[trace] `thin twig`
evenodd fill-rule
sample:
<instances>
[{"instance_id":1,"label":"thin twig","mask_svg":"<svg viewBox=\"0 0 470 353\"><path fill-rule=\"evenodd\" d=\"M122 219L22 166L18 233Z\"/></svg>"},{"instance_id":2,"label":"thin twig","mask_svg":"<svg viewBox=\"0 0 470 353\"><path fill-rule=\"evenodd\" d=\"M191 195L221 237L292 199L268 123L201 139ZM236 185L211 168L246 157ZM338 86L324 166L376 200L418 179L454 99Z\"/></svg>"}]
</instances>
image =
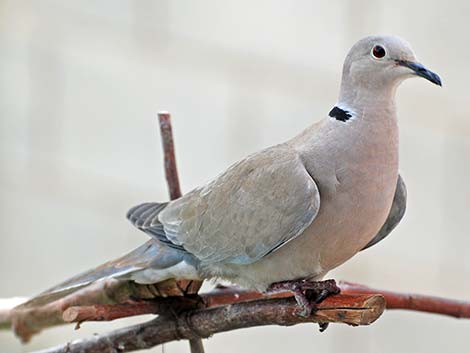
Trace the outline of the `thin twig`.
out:
<instances>
[{"instance_id":1,"label":"thin twig","mask_svg":"<svg viewBox=\"0 0 470 353\"><path fill-rule=\"evenodd\" d=\"M191 339L189 340L190 348L191 353L203 353L205 352L202 339L200 338L196 338L198 339Z\"/></svg>"},{"instance_id":2,"label":"thin twig","mask_svg":"<svg viewBox=\"0 0 470 353\"><path fill-rule=\"evenodd\" d=\"M433 296L410 293L403 293L391 291L374 289L363 285L344 281L340 281L340 285L342 292L352 294L357 293L370 294L379 293L385 297L387 305L387 309L400 309L438 314L458 318L470 318L470 301L457 300Z\"/></svg>"},{"instance_id":3,"label":"thin twig","mask_svg":"<svg viewBox=\"0 0 470 353\"><path fill-rule=\"evenodd\" d=\"M177 169L173 135L172 130L171 117L168 112L162 112L158 113L159 120L160 130L162 141L162 146L164 153L164 159L165 173L168 186L170 199L173 200L178 198L182 195L180 186L178 173Z\"/></svg>"},{"instance_id":4,"label":"thin twig","mask_svg":"<svg viewBox=\"0 0 470 353\"><path fill-rule=\"evenodd\" d=\"M182 196L176 162L173 133L172 130L171 117L168 112L160 112L158 115L164 155L165 174L167 180L170 198L172 200L176 199ZM178 281L177 284L179 288L187 288L187 293L197 293L202 284L202 281ZM190 347L191 353L204 353L203 343L201 339L190 339Z\"/></svg>"}]
</instances>

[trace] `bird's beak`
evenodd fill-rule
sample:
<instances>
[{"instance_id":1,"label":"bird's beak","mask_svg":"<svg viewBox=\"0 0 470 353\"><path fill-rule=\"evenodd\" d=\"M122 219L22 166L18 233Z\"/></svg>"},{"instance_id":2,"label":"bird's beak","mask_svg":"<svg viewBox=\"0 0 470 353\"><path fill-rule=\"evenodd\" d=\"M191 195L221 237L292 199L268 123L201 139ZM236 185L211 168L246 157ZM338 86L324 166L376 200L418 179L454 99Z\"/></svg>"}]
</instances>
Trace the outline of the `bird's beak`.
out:
<instances>
[{"instance_id":1,"label":"bird's beak","mask_svg":"<svg viewBox=\"0 0 470 353\"><path fill-rule=\"evenodd\" d=\"M435 73L425 68L422 64L410 61L400 60L396 61L398 65L406 67L412 70L416 75L424 78L437 85L442 86L442 83L440 77Z\"/></svg>"}]
</instances>

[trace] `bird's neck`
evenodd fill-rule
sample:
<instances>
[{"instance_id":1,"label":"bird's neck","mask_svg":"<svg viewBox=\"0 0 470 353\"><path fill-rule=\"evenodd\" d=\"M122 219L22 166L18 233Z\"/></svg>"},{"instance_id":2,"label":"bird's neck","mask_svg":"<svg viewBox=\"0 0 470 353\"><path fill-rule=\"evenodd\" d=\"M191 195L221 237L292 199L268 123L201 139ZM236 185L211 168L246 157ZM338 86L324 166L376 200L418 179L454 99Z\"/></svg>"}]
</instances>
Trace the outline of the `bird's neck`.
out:
<instances>
[{"instance_id":1,"label":"bird's neck","mask_svg":"<svg viewBox=\"0 0 470 353\"><path fill-rule=\"evenodd\" d=\"M398 129L395 102L395 95L396 87L386 89L380 88L373 92L362 89L348 89L342 85L338 101L332 109L326 118L314 124L292 139L288 141L303 153L308 154L318 148L318 136L322 134L324 143L336 144L338 140L350 140L352 144L360 145L364 148L386 150L389 154L398 155ZM347 149L354 153L348 145ZM344 150L337 149L341 154Z\"/></svg>"},{"instance_id":2,"label":"bird's neck","mask_svg":"<svg viewBox=\"0 0 470 353\"><path fill-rule=\"evenodd\" d=\"M396 119L395 98L396 89L397 85L366 85L363 87L351 87L346 83L342 82L340 93L336 106L341 109L348 112L356 116L361 116L365 118L374 116L376 119L382 117ZM388 114L376 114L381 112L388 112Z\"/></svg>"}]
</instances>

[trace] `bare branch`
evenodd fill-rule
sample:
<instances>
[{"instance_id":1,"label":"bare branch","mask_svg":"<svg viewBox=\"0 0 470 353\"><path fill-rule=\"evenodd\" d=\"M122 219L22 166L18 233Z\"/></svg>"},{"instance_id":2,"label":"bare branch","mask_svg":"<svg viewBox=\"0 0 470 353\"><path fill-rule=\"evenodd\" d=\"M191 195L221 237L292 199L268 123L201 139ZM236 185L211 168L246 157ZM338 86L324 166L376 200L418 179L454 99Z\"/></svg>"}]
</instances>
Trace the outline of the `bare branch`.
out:
<instances>
[{"instance_id":1,"label":"bare branch","mask_svg":"<svg viewBox=\"0 0 470 353\"><path fill-rule=\"evenodd\" d=\"M177 168L174 144L174 139L172 130L171 115L167 112L160 112L158 114L161 138L162 138L162 146L164 153L164 162L165 172L170 198L172 200L176 199L182 196ZM202 281L180 280L176 282L177 287L184 289L184 294L196 294L202 285Z\"/></svg>"},{"instance_id":2,"label":"bare branch","mask_svg":"<svg viewBox=\"0 0 470 353\"><path fill-rule=\"evenodd\" d=\"M141 300L118 304L98 304L86 306L74 306L70 307L63 312L62 319L67 323L81 323L87 321L110 321L121 318L149 314L165 314L169 312L187 310L205 307L204 303L200 297L193 295L194 296L159 298L153 300Z\"/></svg>"},{"instance_id":3,"label":"bare branch","mask_svg":"<svg viewBox=\"0 0 470 353\"><path fill-rule=\"evenodd\" d=\"M167 342L184 339L195 339L206 338L217 333L243 328L265 325L272 325L289 326L304 323L342 322L352 325L367 325L375 321L383 312L385 305L383 297L379 295L367 295L363 296L354 296L355 307L344 307L344 300L351 301L350 297L344 296L332 296L319 305L318 310L306 319L296 314L299 309L294 299L290 298L266 299L239 303L218 307L186 312L171 316L164 315L144 324L137 325L87 339L78 341L43 351L40 353L72 353L85 351L89 353L100 352L128 352L143 349L147 349Z\"/></svg>"},{"instance_id":4,"label":"bare branch","mask_svg":"<svg viewBox=\"0 0 470 353\"><path fill-rule=\"evenodd\" d=\"M0 299L0 329L9 329L11 325L11 321L12 309L18 305L19 305L27 301L27 298L21 297L14 297L12 298L4 299Z\"/></svg>"},{"instance_id":5,"label":"bare branch","mask_svg":"<svg viewBox=\"0 0 470 353\"><path fill-rule=\"evenodd\" d=\"M461 318L470 318L470 303L468 302L415 294L400 293L396 292L374 289L358 284L340 281L341 294L334 298L345 296L343 303L344 307L355 307L354 297L349 296L356 294L380 294L385 297L387 309L400 309L427 312ZM155 300L149 301L134 302L136 304L123 304L121 310L121 305L100 305L75 307L71 307L64 312L64 321L71 322L113 320L118 318L127 317L132 311L131 307L135 305L136 307L134 315L153 314L159 313L167 305L160 302ZM293 296L288 292L277 293L273 294L242 290L232 287L228 287L200 295L206 307L213 307L261 299L283 298ZM67 312L69 311L73 312L73 314Z\"/></svg>"},{"instance_id":6,"label":"bare branch","mask_svg":"<svg viewBox=\"0 0 470 353\"><path fill-rule=\"evenodd\" d=\"M170 114L166 112L160 112L158 115L164 155L165 173L169 189L170 199L173 200L182 196L177 169L173 135L172 131L171 118ZM197 293L202 285L202 281L187 281L181 280L177 282L178 287L182 288L183 287L187 289L187 293L190 294ZM191 353L204 353L203 342L199 339L194 340L190 340Z\"/></svg>"},{"instance_id":7,"label":"bare branch","mask_svg":"<svg viewBox=\"0 0 470 353\"><path fill-rule=\"evenodd\" d=\"M198 338L199 339L191 339L189 340L190 348L191 353L203 353L205 352L203 344L202 339Z\"/></svg>"},{"instance_id":8,"label":"bare branch","mask_svg":"<svg viewBox=\"0 0 470 353\"><path fill-rule=\"evenodd\" d=\"M161 112L158 114L159 120L160 129L162 140L162 145L164 153L164 157L165 173L168 186L170 199L173 200L178 198L182 195L180 187L178 174L177 170L175 153L174 144L174 140L172 131L171 118L170 114L166 112Z\"/></svg>"},{"instance_id":9,"label":"bare branch","mask_svg":"<svg viewBox=\"0 0 470 353\"><path fill-rule=\"evenodd\" d=\"M120 282L112 280L97 283L87 288L46 306L17 311L13 313L14 327L17 335L26 341L34 334L45 328L70 322L97 321L103 321L137 315L159 313L162 309L173 305L180 306L182 298L178 296L173 303L166 299L159 297L158 292L151 286L138 285L132 282ZM343 281L339 283L342 293L339 297L351 294L380 294L385 297L387 309L398 309L427 312L461 318L470 318L470 302L416 294L402 293L371 288L358 284ZM230 287L200 295L206 307L214 307L265 298L265 299L291 296L291 293L279 293L272 295ZM3 328L9 328L9 321L4 321ZM128 302L132 298L135 302ZM70 313L66 310L70 308Z\"/></svg>"},{"instance_id":10,"label":"bare branch","mask_svg":"<svg viewBox=\"0 0 470 353\"><path fill-rule=\"evenodd\" d=\"M402 293L391 291L379 290L362 285L341 280L340 285L342 292L351 294L356 293L370 294L379 293L385 297L387 305L387 309L399 309L431 313L449 316L457 318L470 318L470 301L456 300L432 296L409 293Z\"/></svg>"},{"instance_id":11,"label":"bare branch","mask_svg":"<svg viewBox=\"0 0 470 353\"><path fill-rule=\"evenodd\" d=\"M24 342L29 341L32 336L45 328L54 326L64 324L62 317L64 310L71 306L84 306L94 304L117 304L126 302L131 298L150 299L158 296L157 290L152 286L139 285L132 282L121 281L111 279L103 281L100 281L53 302L43 305L36 303L30 307L21 305L13 309L10 316L12 326L16 334Z\"/></svg>"}]
</instances>

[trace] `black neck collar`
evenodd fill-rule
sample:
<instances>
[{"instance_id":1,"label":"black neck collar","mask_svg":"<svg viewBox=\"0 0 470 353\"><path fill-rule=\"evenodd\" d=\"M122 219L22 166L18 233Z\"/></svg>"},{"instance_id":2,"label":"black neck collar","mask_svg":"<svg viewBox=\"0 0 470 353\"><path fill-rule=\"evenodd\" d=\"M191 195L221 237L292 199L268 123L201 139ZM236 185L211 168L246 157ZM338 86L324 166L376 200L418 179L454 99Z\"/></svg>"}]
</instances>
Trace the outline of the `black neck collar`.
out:
<instances>
[{"instance_id":1,"label":"black neck collar","mask_svg":"<svg viewBox=\"0 0 470 353\"><path fill-rule=\"evenodd\" d=\"M332 110L329 112L329 116L337 120L342 122L346 122L348 120L352 117L352 114L351 113L336 106L334 106Z\"/></svg>"}]
</instances>

